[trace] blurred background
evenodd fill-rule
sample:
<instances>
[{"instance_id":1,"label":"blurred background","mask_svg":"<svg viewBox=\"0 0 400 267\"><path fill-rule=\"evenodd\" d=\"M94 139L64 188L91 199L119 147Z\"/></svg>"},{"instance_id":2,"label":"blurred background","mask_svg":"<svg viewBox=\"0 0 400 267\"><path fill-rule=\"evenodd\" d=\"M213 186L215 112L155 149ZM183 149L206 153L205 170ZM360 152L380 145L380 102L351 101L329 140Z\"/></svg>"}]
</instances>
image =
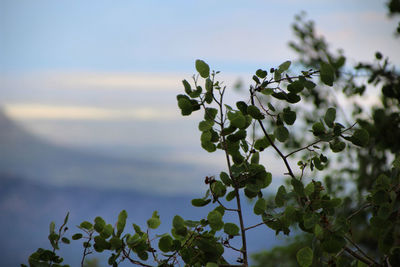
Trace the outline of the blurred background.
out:
<instances>
[{"instance_id":1,"label":"blurred background","mask_svg":"<svg viewBox=\"0 0 400 267\"><path fill-rule=\"evenodd\" d=\"M256 69L274 67L287 60L295 60L296 56L287 45L293 37L291 26L295 15L304 10L309 18L316 21L318 34L324 35L334 49L342 47L354 62L371 59L378 48L396 64L400 64L400 55L383 1L362 0L346 1L298 1L290 0L268 1L138 1L128 0L106 1L0 0L0 250L3 266L14 266L27 261L27 257L40 246L48 248L47 234L50 221L62 222L66 213L70 211L71 227L84 220L90 220L99 215L114 223L120 210L126 209L129 215L128 220L143 225L155 209L160 211L163 231L168 231L173 215L179 214L186 219L198 219L207 212L201 209L192 210L190 203L192 198L201 196L205 190L204 177L217 174L224 169L224 158L218 153L210 154L201 149L197 127L199 116L181 117L175 98L182 90L181 80L190 79L195 70L194 63L197 58L205 60L212 69L221 71L220 77L230 89L239 79L246 87ZM250 250L254 252L279 244L283 238L266 229L252 232ZM273 187L282 183L283 170L274 155L264 155L263 161L273 174ZM63 252L73 267L77 266L80 259L80 246L70 246ZM228 101L233 101L240 93L231 89ZM250 217L248 224L258 223L257 218ZM231 253L226 257L235 259L238 255Z\"/></svg>"}]
</instances>

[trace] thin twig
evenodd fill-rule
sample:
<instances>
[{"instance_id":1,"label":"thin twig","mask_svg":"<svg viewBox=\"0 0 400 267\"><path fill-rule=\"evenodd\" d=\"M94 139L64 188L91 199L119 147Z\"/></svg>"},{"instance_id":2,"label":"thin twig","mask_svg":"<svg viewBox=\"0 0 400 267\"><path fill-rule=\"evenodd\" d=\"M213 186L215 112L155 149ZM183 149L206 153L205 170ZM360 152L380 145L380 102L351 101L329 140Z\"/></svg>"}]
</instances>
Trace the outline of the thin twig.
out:
<instances>
[{"instance_id":1,"label":"thin twig","mask_svg":"<svg viewBox=\"0 0 400 267\"><path fill-rule=\"evenodd\" d=\"M153 266L149 265L148 265L139 261L132 259L129 255L125 250L126 249L122 249L122 252L125 258L127 259L132 263L140 266L151 267Z\"/></svg>"},{"instance_id":2,"label":"thin twig","mask_svg":"<svg viewBox=\"0 0 400 267\"><path fill-rule=\"evenodd\" d=\"M223 208L228 211L231 211L238 212L238 209L234 209L225 207L219 199L220 198L216 197L212 189L212 184L210 184L210 187L209 187L215 201L217 201L218 204Z\"/></svg>"},{"instance_id":3,"label":"thin twig","mask_svg":"<svg viewBox=\"0 0 400 267\"><path fill-rule=\"evenodd\" d=\"M155 262L159 263L159 262L155 253L155 249L152 248L151 243L149 236L149 231L148 228L146 232L147 234L147 240L150 247L150 250L152 254L153 258Z\"/></svg>"},{"instance_id":4,"label":"thin twig","mask_svg":"<svg viewBox=\"0 0 400 267\"><path fill-rule=\"evenodd\" d=\"M81 263L81 267L85 266L84 265L84 263L86 256L92 253L91 251L87 251L89 247L91 239L92 239L93 232L90 232L89 235L88 241L87 241L85 246L84 244L84 251L82 257Z\"/></svg>"},{"instance_id":5,"label":"thin twig","mask_svg":"<svg viewBox=\"0 0 400 267\"><path fill-rule=\"evenodd\" d=\"M229 174L234 183L234 189L236 200L237 206L237 210L241 232L242 244L242 250L241 250L243 257L243 265L248 267L247 251L246 236L243 217L242 214L240 196L238 187L237 182L233 177L230 160L226 145L226 141L225 136L222 136L223 148L225 155L228 168ZM221 117L221 133L224 129L224 120L222 102L223 104L223 98L225 90L225 87L221 93L220 91L220 105L219 105Z\"/></svg>"},{"instance_id":6,"label":"thin twig","mask_svg":"<svg viewBox=\"0 0 400 267\"><path fill-rule=\"evenodd\" d=\"M267 222L269 221L264 221L262 222L252 226L250 226L244 229L246 231L250 229L255 228L259 226L263 225Z\"/></svg>"},{"instance_id":7,"label":"thin twig","mask_svg":"<svg viewBox=\"0 0 400 267\"><path fill-rule=\"evenodd\" d=\"M353 217L359 213L363 210L367 208L372 206L372 204L370 203L366 203L347 217L347 220L353 219L351 218Z\"/></svg>"},{"instance_id":8,"label":"thin twig","mask_svg":"<svg viewBox=\"0 0 400 267\"><path fill-rule=\"evenodd\" d=\"M347 252L352 256L357 259L369 265L370 266L374 264L374 262L371 262L369 259L365 258L362 256L358 254L346 246L345 245L344 250Z\"/></svg>"},{"instance_id":9,"label":"thin twig","mask_svg":"<svg viewBox=\"0 0 400 267\"><path fill-rule=\"evenodd\" d=\"M366 258L372 262L377 265L379 265L379 263L377 262L372 258L365 253L353 240L345 235L344 238L350 242L357 250L358 251Z\"/></svg>"}]
</instances>

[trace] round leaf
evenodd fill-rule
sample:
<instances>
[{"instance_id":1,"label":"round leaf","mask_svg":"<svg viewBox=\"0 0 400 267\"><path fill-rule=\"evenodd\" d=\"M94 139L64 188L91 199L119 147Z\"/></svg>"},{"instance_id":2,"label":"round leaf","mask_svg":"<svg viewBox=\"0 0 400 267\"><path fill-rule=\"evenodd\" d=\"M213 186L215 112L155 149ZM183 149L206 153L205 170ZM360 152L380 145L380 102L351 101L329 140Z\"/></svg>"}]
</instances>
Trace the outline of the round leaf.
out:
<instances>
[{"instance_id":1,"label":"round leaf","mask_svg":"<svg viewBox=\"0 0 400 267\"><path fill-rule=\"evenodd\" d=\"M266 200L263 198L259 198L254 206L254 209L253 210L256 215L260 215L264 213L265 209L266 211L267 204Z\"/></svg>"},{"instance_id":2,"label":"round leaf","mask_svg":"<svg viewBox=\"0 0 400 267\"><path fill-rule=\"evenodd\" d=\"M161 237L159 241L158 245L161 251L166 252L168 252L172 250L173 240L171 236L167 235L162 237Z\"/></svg>"},{"instance_id":3,"label":"round leaf","mask_svg":"<svg viewBox=\"0 0 400 267\"><path fill-rule=\"evenodd\" d=\"M224 232L229 235L234 236L239 235L239 228L236 224L232 223L225 223L224 228Z\"/></svg>"},{"instance_id":4,"label":"round leaf","mask_svg":"<svg viewBox=\"0 0 400 267\"><path fill-rule=\"evenodd\" d=\"M335 71L331 65L327 63L323 62L321 62L320 75L321 81L325 84L329 86L333 86L334 77L334 73Z\"/></svg>"},{"instance_id":5,"label":"round leaf","mask_svg":"<svg viewBox=\"0 0 400 267\"><path fill-rule=\"evenodd\" d=\"M207 63L206 63L202 60L198 60L200 59L196 60L195 65L196 69L202 78L206 78L209 77L210 69Z\"/></svg>"},{"instance_id":6,"label":"round leaf","mask_svg":"<svg viewBox=\"0 0 400 267\"><path fill-rule=\"evenodd\" d=\"M304 247L298 251L296 255L297 261L301 267L307 267L311 266L313 259L313 253L312 249L308 247Z\"/></svg>"},{"instance_id":7,"label":"round leaf","mask_svg":"<svg viewBox=\"0 0 400 267\"><path fill-rule=\"evenodd\" d=\"M286 141L289 136L289 132L286 127L282 126L277 127L274 131L274 134L279 141L282 142Z\"/></svg>"}]
</instances>

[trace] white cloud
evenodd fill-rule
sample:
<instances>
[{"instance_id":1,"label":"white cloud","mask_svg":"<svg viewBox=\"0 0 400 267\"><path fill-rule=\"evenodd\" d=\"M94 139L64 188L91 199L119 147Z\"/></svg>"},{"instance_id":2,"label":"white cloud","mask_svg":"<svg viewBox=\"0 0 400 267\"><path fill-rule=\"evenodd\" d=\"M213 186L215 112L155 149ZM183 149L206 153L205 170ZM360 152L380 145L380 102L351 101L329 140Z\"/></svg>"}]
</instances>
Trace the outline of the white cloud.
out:
<instances>
[{"instance_id":1,"label":"white cloud","mask_svg":"<svg viewBox=\"0 0 400 267\"><path fill-rule=\"evenodd\" d=\"M6 104L4 107L5 113L12 118L17 119L47 119L70 120L112 120L125 119L149 121L156 120L173 120L181 118L176 108L144 107L140 107L128 109L112 109L84 106L60 106L36 104Z\"/></svg>"},{"instance_id":2,"label":"white cloud","mask_svg":"<svg viewBox=\"0 0 400 267\"><path fill-rule=\"evenodd\" d=\"M31 88L42 88L72 90L76 89L83 90L123 90L146 91L166 91L177 90L181 88L181 81L185 74L171 73L150 73L106 72L88 72L84 71L76 72L64 72L46 72L26 73L10 75L4 75L0 77L2 81L2 88L6 89L23 88L28 91Z\"/></svg>"}]
</instances>

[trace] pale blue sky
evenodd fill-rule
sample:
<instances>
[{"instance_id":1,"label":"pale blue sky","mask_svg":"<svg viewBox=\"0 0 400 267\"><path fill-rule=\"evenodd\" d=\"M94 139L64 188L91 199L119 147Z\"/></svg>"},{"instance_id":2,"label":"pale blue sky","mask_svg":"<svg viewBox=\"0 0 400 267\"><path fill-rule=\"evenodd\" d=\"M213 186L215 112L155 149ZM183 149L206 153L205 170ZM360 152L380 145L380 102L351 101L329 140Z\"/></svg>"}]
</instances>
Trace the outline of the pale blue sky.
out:
<instances>
[{"instance_id":1,"label":"pale blue sky","mask_svg":"<svg viewBox=\"0 0 400 267\"><path fill-rule=\"evenodd\" d=\"M286 46L287 41L292 37L290 27L294 15L303 9L318 22L318 27L329 35L342 34L341 38L346 38L345 33L362 35L380 32L389 33L394 29L381 29L388 24L374 22L373 28L360 19L376 14L384 18L385 12L384 1L363 0L347 1L296 1L292 0L268 1L162 1L135 1L131 0L111 1L98 0L94 1L14 0L2 0L0 4L1 16L0 22L1 66L3 71L74 70L132 71L151 72L191 71L194 59L203 58L224 71L252 71L260 65L278 63L291 55ZM338 40L339 45L347 40ZM347 36L349 43L351 38Z\"/></svg>"}]
</instances>

